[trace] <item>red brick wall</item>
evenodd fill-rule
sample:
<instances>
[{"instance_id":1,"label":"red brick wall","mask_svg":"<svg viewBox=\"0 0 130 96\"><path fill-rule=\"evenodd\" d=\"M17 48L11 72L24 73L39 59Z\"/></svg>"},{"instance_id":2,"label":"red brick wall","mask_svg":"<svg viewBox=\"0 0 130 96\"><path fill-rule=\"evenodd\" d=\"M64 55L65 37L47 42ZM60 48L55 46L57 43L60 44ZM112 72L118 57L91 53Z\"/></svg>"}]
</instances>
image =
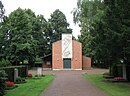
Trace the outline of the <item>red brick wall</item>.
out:
<instances>
[{"instance_id":1,"label":"red brick wall","mask_svg":"<svg viewBox=\"0 0 130 96\"><path fill-rule=\"evenodd\" d=\"M73 54L72 57L73 55L72 60L72 68L75 69L82 69L82 44L80 42L74 41L72 43L73 48L72 46L73 52Z\"/></svg>"},{"instance_id":2,"label":"red brick wall","mask_svg":"<svg viewBox=\"0 0 130 96\"><path fill-rule=\"evenodd\" d=\"M83 69L87 69L91 68L91 58L84 56L83 57Z\"/></svg>"},{"instance_id":3,"label":"red brick wall","mask_svg":"<svg viewBox=\"0 0 130 96\"><path fill-rule=\"evenodd\" d=\"M62 41L60 41L62 40L58 41L54 43L53 42L52 49L52 69L63 69L63 65L62 54ZM71 68L74 69L82 69L82 46L80 42L74 41L72 43L73 53L71 61Z\"/></svg>"},{"instance_id":4,"label":"red brick wall","mask_svg":"<svg viewBox=\"0 0 130 96\"><path fill-rule=\"evenodd\" d=\"M51 65L43 64L42 67L45 68L52 68L52 66Z\"/></svg>"},{"instance_id":5,"label":"red brick wall","mask_svg":"<svg viewBox=\"0 0 130 96\"><path fill-rule=\"evenodd\" d=\"M61 41L54 42L52 46L52 69L63 69L63 65L62 56L62 41L60 40Z\"/></svg>"}]
</instances>

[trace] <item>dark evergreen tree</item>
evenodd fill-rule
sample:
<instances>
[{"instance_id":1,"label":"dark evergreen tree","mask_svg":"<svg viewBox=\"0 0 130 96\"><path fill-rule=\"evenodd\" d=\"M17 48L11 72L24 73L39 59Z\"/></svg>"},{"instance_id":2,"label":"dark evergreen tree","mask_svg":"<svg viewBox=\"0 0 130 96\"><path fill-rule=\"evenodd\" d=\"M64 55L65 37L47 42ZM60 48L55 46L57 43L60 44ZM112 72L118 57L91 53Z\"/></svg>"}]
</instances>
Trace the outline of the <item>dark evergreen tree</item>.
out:
<instances>
[{"instance_id":1,"label":"dark evergreen tree","mask_svg":"<svg viewBox=\"0 0 130 96\"><path fill-rule=\"evenodd\" d=\"M53 42L54 42L58 40L61 40L61 37L62 33L72 33L72 29L69 28L69 25L64 14L58 9L56 10L51 14L51 18L49 20L50 23L52 28L52 39L51 37L52 41Z\"/></svg>"},{"instance_id":2,"label":"dark evergreen tree","mask_svg":"<svg viewBox=\"0 0 130 96\"><path fill-rule=\"evenodd\" d=\"M0 22L2 22L4 15L5 11L4 6L2 3L2 1L0 1Z\"/></svg>"}]
</instances>

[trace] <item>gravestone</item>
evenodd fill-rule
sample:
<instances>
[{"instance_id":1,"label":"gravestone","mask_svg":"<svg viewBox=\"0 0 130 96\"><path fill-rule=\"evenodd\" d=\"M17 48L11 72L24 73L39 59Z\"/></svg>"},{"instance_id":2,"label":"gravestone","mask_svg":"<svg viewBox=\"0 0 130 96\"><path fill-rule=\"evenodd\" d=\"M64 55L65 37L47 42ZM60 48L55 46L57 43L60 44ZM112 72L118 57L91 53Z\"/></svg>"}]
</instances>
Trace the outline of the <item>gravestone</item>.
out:
<instances>
[{"instance_id":1,"label":"gravestone","mask_svg":"<svg viewBox=\"0 0 130 96\"><path fill-rule=\"evenodd\" d=\"M126 72L126 65L123 64L122 68L123 70L123 78L126 79L127 79Z\"/></svg>"},{"instance_id":2,"label":"gravestone","mask_svg":"<svg viewBox=\"0 0 130 96\"><path fill-rule=\"evenodd\" d=\"M40 76L42 75L42 68L37 68L37 75Z\"/></svg>"},{"instance_id":3,"label":"gravestone","mask_svg":"<svg viewBox=\"0 0 130 96\"><path fill-rule=\"evenodd\" d=\"M16 80L18 77L18 69L15 68L14 71L14 82L16 82Z\"/></svg>"}]
</instances>

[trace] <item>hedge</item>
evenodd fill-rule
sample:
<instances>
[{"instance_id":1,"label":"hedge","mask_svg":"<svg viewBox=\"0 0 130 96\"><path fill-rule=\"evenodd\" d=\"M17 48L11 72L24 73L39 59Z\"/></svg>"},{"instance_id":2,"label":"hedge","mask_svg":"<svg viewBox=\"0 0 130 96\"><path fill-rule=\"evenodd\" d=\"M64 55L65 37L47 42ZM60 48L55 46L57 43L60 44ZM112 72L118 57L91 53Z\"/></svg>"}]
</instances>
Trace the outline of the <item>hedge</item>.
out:
<instances>
[{"instance_id":1,"label":"hedge","mask_svg":"<svg viewBox=\"0 0 130 96\"><path fill-rule=\"evenodd\" d=\"M28 67L26 66L10 66L8 67L1 67L0 70L5 70L5 72L8 76L8 80L14 82L15 78L14 80L14 70L17 69L18 69L18 76L23 77L27 77L28 71Z\"/></svg>"}]
</instances>

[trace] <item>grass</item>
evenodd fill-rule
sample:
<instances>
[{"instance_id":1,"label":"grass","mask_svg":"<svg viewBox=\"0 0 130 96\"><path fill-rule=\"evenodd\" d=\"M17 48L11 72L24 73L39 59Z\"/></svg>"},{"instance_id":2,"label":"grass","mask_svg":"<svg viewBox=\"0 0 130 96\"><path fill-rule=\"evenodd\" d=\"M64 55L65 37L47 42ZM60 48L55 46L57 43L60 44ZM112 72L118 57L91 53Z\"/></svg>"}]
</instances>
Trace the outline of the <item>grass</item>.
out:
<instances>
[{"instance_id":1,"label":"grass","mask_svg":"<svg viewBox=\"0 0 130 96\"><path fill-rule=\"evenodd\" d=\"M21 84L18 85L18 87L12 90L8 90L6 95L4 96L39 96L41 93L42 92L46 89L54 78L54 75L47 75L44 77L42 77L38 79L32 79L34 78L27 79L27 83Z\"/></svg>"},{"instance_id":2,"label":"grass","mask_svg":"<svg viewBox=\"0 0 130 96\"><path fill-rule=\"evenodd\" d=\"M130 83L126 82L128 83L124 82L126 83L112 82L103 82L104 78L103 78L102 74L83 74L83 76L84 76L96 86L101 89L103 90L111 96L130 96Z\"/></svg>"}]
</instances>

